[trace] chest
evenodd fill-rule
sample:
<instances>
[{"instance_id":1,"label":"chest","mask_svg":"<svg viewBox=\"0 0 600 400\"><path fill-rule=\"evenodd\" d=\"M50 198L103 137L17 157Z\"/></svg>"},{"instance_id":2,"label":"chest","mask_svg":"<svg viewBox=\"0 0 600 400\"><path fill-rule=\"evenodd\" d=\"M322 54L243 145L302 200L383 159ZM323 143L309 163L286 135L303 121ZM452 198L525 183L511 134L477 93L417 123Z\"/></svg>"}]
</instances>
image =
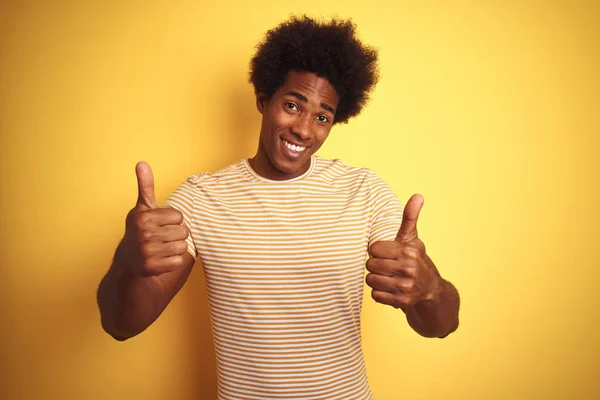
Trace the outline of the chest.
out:
<instances>
[{"instance_id":1,"label":"chest","mask_svg":"<svg viewBox=\"0 0 600 400\"><path fill-rule=\"evenodd\" d=\"M205 253L209 258L217 253L224 257L233 252L243 252L247 255L258 254L264 260L282 260L293 259L297 254L325 259L346 258L351 252L355 258L360 257L367 244L371 215L367 199L368 194L359 187L349 187L342 189L326 186L324 187L300 188L284 190L270 190L256 187L238 188L230 193L205 189L196 201L193 224L196 228L195 241L200 254Z\"/></svg>"}]
</instances>

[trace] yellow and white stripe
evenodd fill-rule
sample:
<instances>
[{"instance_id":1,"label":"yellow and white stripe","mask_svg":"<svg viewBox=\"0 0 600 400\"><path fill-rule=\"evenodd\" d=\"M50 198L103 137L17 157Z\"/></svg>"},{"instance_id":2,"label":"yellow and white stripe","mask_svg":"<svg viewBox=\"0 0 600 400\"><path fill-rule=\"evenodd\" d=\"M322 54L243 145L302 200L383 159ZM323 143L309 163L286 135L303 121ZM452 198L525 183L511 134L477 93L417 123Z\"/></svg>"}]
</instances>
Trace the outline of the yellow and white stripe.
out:
<instances>
[{"instance_id":1,"label":"yellow and white stripe","mask_svg":"<svg viewBox=\"0 0 600 400\"><path fill-rule=\"evenodd\" d=\"M369 169L349 167L338 160L329 160L313 156L310 168L304 175L289 181L271 181L256 174L245 159L213 174L207 173L191 176L169 197L166 204L181 211L191 232L187 248L193 256L201 259L206 279L218 370L218 395L220 399L371 399L361 345L360 319L365 263L368 245L380 240L393 240L400 226L402 207L390 188Z\"/></svg>"}]
</instances>

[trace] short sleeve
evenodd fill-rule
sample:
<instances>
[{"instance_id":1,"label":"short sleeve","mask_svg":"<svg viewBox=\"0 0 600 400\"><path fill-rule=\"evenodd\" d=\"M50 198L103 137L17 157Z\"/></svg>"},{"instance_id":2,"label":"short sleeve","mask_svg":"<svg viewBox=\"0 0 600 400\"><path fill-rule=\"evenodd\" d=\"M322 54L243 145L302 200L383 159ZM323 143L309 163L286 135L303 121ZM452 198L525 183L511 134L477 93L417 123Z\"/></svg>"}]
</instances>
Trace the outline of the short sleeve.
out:
<instances>
[{"instance_id":1,"label":"short sleeve","mask_svg":"<svg viewBox=\"0 0 600 400\"><path fill-rule=\"evenodd\" d=\"M184 219L183 224L190 230L190 234L186 240L188 253L189 252L193 257L195 261L197 258L197 250L194 242L193 233L193 225L194 199L196 186L193 181L194 177L190 177L177 188L167 199L163 205L174 208L180 211L183 215Z\"/></svg>"},{"instance_id":2,"label":"short sleeve","mask_svg":"<svg viewBox=\"0 0 600 400\"><path fill-rule=\"evenodd\" d=\"M368 244L369 248L374 243L380 241L390 241L395 239L402 221L403 206L387 183L380 178L373 172L369 170L369 188L370 194L369 198L371 213L371 220Z\"/></svg>"}]
</instances>

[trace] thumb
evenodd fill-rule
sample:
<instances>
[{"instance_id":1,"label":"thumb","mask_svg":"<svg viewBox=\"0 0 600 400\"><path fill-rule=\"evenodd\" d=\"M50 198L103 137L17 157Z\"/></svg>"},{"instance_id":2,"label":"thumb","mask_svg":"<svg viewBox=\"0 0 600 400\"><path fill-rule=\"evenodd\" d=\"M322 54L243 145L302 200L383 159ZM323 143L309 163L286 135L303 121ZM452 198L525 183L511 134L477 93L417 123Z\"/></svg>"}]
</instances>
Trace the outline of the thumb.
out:
<instances>
[{"instance_id":1,"label":"thumb","mask_svg":"<svg viewBox=\"0 0 600 400\"><path fill-rule=\"evenodd\" d=\"M138 187L138 197L136 207L141 207L151 209L157 208L154 190L154 180L152 171L149 165L145 162L141 161L136 166L136 172Z\"/></svg>"},{"instance_id":2,"label":"thumb","mask_svg":"<svg viewBox=\"0 0 600 400\"><path fill-rule=\"evenodd\" d=\"M417 222L420 211L424 203L424 198L419 194L414 194L408 201L404 208L401 226L396 237L396 241L403 242L418 237L417 230Z\"/></svg>"}]
</instances>

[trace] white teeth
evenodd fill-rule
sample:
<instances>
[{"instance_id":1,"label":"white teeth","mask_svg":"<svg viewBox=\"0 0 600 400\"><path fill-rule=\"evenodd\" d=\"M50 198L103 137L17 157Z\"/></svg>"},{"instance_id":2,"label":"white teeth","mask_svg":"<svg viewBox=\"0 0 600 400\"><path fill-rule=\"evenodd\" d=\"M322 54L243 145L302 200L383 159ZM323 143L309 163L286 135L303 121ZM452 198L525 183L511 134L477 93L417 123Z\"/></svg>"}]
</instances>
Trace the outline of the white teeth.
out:
<instances>
[{"instance_id":1,"label":"white teeth","mask_svg":"<svg viewBox=\"0 0 600 400\"><path fill-rule=\"evenodd\" d=\"M283 140L285 145L291 150L296 152L300 152L306 149L306 147L305 147L294 145L285 140Z\"/></svg>"}]
</instances>

